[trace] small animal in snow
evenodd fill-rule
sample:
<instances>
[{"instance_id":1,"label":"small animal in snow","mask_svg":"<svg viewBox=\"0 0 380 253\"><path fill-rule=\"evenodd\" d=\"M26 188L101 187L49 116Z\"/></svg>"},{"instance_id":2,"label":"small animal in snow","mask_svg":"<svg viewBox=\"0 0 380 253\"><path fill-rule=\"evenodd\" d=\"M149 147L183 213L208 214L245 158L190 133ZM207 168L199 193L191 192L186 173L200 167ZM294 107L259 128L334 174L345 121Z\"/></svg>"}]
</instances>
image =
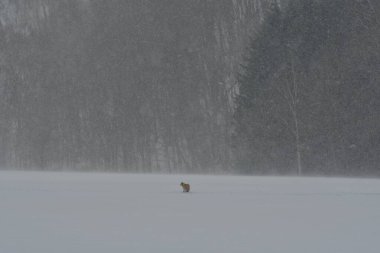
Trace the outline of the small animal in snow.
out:
<instances>
[{"instance_id":1,"label":"small animal in snow","mask_svg":"<svg viewBox=\"0 0 380 253\"><path fill-rule=\"evenodd\" d=\"M190 185L186 183L182 182L181 182L180 186L182 186L183 190L183 192L189 192L190 190Z\"/></svg>"}]
</instances>

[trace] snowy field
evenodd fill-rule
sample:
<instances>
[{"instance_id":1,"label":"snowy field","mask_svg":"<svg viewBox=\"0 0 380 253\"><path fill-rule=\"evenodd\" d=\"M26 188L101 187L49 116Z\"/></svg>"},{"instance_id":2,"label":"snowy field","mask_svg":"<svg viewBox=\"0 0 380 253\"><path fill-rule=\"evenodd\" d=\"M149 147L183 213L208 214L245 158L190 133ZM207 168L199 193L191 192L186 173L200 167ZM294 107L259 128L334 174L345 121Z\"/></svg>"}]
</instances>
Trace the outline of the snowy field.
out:
<instances>
[{"instance_id":1,"label":"snowy field","mask_svg":"<svg viewBox=\"0 0 380 253\"><path fill-rule=\"evenodd\" d=\"M214 252L285 253L351 253L380 253L380 180L368 179L302 178L216 176L150 175L86 173L19 172L2 171L0 175L0 253L134 253L173 252L210 253ZM188 194L182 193L179 185L181 181L189 182L193 191Z\"/></svg>"}]
</instances>

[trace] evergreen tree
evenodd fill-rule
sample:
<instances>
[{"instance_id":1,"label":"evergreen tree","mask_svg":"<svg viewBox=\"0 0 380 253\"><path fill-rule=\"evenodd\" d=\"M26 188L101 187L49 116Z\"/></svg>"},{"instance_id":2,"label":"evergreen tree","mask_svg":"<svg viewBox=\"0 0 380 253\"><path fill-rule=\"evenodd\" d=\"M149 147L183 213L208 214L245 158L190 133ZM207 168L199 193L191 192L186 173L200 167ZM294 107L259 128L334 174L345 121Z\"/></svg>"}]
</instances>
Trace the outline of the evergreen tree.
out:
<instances>
[{"instance_id":1,"label":"evergreen tree","mask_svg":"<svg viewBox=\"0 0 380 253\"><path fill-rule=\"evenodd\" d=\"M379 73L371 70L379 61L376 46L379 36L379 10L368 1L291 1L287 7L280 12L274 8L268 13L261 30L254 36L239 78L240 91L236 99L237 107L235 114L235 132L236 166L246 172L267 173L272 172L348 174L366 172L377 173L375 158L380 146L367 139L376 138L380 133L372 123L380 121L375 102L379 99L378 86L374 80Z\"/></svg>"}]
</instances>

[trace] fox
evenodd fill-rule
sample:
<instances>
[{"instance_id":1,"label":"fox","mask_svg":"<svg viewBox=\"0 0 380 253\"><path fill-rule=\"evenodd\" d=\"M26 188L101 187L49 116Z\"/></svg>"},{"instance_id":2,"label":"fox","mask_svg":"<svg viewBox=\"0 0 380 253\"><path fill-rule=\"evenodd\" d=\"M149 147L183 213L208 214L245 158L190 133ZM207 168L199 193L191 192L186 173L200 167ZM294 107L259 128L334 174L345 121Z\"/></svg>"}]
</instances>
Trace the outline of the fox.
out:
<instances>
[{"instance_id":1,"label":"fox","mask_svg":"<svg viewBox=\"0 0 380 253\"><path fill-rule=\"evenodd\" d=\"M182 182L181 182L180 186L182 186L183 190L183 192L187 192L185 193L190 192L190 185L186 183Z\"/></svg>"}]
</instances>

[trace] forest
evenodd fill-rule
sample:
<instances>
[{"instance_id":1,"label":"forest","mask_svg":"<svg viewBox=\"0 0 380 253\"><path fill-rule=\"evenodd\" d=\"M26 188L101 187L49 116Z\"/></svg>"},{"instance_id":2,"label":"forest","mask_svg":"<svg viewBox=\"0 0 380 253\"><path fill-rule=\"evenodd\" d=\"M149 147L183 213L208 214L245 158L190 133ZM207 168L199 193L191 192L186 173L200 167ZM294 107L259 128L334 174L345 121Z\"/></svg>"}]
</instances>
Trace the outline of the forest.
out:
<instances>
[{"instance_id":1,"label":"forest","mask_svg":"<svg viewBox=\"0 0 380 253\"><path fill-rule=\"evenodd\" d=\"M0 0L0 169L113 171L169 173L207 173L280 174L379 175L380 149L379 71L380 63L380 4L372 0L327 1L309 0L193 0L189 1L155 0Z\"/></svg>"},{"instance_id":2,"label":"forest","mask_svg":"<svg viewBox=\"0 0 380 253\"><path fill-rule=\"evenodd\" d=\"M264 22L251 44L238 79L240 90L237 100L235 142L238 168L243 172L294 174L363 175L379 175L380 153L380 127L380 88L379 83L380 71L380 4L375 1L354 1L336 0L332 1L292 0L284 12L276 5L272 5Z\"/></svg>"}]
</instances>

